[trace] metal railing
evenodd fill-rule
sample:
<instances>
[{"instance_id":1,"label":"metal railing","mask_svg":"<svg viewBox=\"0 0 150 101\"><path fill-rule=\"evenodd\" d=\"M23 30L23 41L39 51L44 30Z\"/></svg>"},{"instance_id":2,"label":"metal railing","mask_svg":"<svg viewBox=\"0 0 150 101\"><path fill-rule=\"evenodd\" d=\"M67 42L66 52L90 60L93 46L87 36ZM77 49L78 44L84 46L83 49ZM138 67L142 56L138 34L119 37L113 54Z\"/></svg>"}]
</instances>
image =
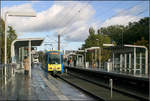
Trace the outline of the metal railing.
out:
<instances>
[{"instance_id":1,"label":"metal railing","mask_svg":"<svg viewBox=\"0 0 150 101\"><path fill-rule=\"evenodd\" d=\"M135 76L147 76L145 73L145 67L144 69L145 64L141 64L136 63L136 68L132 68L134 67L133 63L130 68L128 63L126 67L125 66L124 64L121 68L119 62L118 64L114 64L114 67L112 63L112 65L109 69L109 71L107 67L107 62L104 63L103 64L102 62L101 67L95 66L94 68L90 65L87 67L82 66L82 67L78 65L74 65L73 63L68 65L67 63L64 63L64 66L71 67L82 68L95 70L100 71L114 72L119 73L127 74ZM141 67L139 66L141 65Z\"/></svg>"},{"instance_id":2,"label":"metal railing","mask_svg":"<svg viewBox=\"0 0 150 101\"><path fill-rule=\"evenodd\" d=\"M7 84L8 81L13 77L14 77L15 73L16 64L5 64L7 65L3 64L0 64L0 87L2 87Z\"/></svg>"}]
</instances>

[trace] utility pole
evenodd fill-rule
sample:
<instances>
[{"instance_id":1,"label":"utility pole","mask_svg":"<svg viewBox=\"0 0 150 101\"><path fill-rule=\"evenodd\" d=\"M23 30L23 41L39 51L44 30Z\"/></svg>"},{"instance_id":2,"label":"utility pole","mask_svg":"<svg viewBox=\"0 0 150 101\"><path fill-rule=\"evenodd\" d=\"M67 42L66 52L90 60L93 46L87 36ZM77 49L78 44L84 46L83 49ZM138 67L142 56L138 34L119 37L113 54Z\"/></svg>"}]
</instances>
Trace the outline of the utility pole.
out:
<instances>
[{"instance_id":1,"label":"utility pole","mask_svg":"<svg viewBox=\"0 0 150 101\"><path fill-rule=\"evenodd\" d=\"M58 50L60 50L60 34L58 34Z\"/></svg>"}]
</instances>

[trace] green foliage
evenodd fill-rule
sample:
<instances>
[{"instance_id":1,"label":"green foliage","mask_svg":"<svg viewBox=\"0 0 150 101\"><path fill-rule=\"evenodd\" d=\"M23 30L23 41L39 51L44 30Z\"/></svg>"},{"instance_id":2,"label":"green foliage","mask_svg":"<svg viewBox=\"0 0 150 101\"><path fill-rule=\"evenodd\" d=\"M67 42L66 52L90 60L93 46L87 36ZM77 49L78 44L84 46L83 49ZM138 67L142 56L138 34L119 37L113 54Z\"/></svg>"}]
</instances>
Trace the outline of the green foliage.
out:
<instances>
[{"instance_id":1,"label":"green foliage","mask_svg":"<svg viewBox=\"0 0 150 101\"><path fill-rule=\"evenodd\" d=\"M8 26L8 29L7 34L8 32L7 39L7 59L9 63L10 61L9 62L11 55L11 44L13 41L14 40L17 38L17 35L14 29L10 26ZM4 63L4 52L5 38L4 39L5 33L5 24L4 20L0 18L0 23L1 21L0 26L0 49L1 49L0 53L1 57L0 55L1 59L1 62Z\"/></svg>"},{"instance_id":2,"label":"green foliage","mask_svg":"<svg viewBox=\"0 0 150 101\"><path fill-rule=\"evenodd\" d=\"M0 62L3 63L4 63L4 40L5 42L4 37L5 33L4 35L5 29L5 24L3 19L0 19L0 60L1 58Z\"/></svg>"},{"instance_id":3,"label":"green foliage","mask_svg":"<svg viewBox=\"0 0 150 101\"><path fill-rule=\"evenodd\" d=\"M89 31L89 35L87 39L85 40L85 44L82 45L82 49L88 48L91 47L99 47L97 46L102 47L104 42L105 43L107 44L112 42L111 41L111 40L109 36L100 34L95 34L95 30L92 28L90 28Z\"/></svg>"},{"instance_id":4,"label":"green foliage","mask_svg":"<svg viewBox=\"0 0 150 101\"><path fill-rule=\"evenodd\" d=\"M94 35L95 34L95 30L91 27L89 29L89 33L90 35Z\"/></svg>"},{"instance_id":5,"label":"green foliage","mask_svg":"<svg viewBox=\"0 0 150 101\"><path fill-rule=\"evenodd\" d=\"M7 57L8 59L7 60L9 61L11 57L11 44L16 38L17 40L17 36L15 30L10 26L8 26L8 29L7 34L8 32L7 39Z\"/></svg>"},{"instance_id":6,"label":"green foliage","mask_svg":"<svg viewBox=\"0 0 150 101\"><path fill-rule=\"evenodd\" d=\"M142 37L141 40L139 40L133 44L138 45L143 45L147 47L149 47L149 45L148 41L143 38L145 37Z\"/></svg>"},{"instance_id":7,"label":"green foliage","mask_svg":"<svg viewBox=\"0 0 150 101\"><path fill-rule=\"evenodd\" d=\"M116 45L133 44L140 45L144 45L148 47L150 45L148 44L149 38L149 17L146 17L140 20L141 21L131 23L131 22L126 26L119 25L115 25L106 27L103 27L97 30L97 33L95 33L95 31L91 26L89 29L89 35L87 39L85 40L85 44L83 44L81 49L83 49L91 47L96 47L98 46L102 48L104 43L107 44L112 43ZM103 50L101 54L102 54L101 60L102 60L106 61L110 56L110 52L105 50ZM87 53L87 61L91 61L92 59L91 60L92 55L89 53Z\"/></svg>"},{"instance_id":8,"label":"green foliage","mask_svg":"<svg viewBox=\"0 0 150 101\"><path fill-rule=\"evenodd\" d=\"M101 47L102 48L104 43L107 44L111 43L111 40L109 36L108 35L96 34L95 35L95 30L91 27L89 30L89 35L87 39L85 40L85 44L82 45L82 49L83 49L91 47ZM85 61L92 61L94 60L90 57L93 57L92 53L93 54L94 54L93 50L92 52L89 52L85 55L87 55L86 59L88 59ZM105 54L103 55L108 55L107 58L109 57L109 54ZM107 57L104 57L106 56L102 57L103 59ZM98 57L97 57L96 61L97 61L99 57ZM98 56L98 53L97 55Z\"/></svg>"},{"instance_id":9,"label":"green foliage","mask_svg":"<svg viewBox=\"0 0 150 101\"><path fill-rule=\"evenodd\" d=\"M97 30L98 34L106 35L110 36L112 41L116 43L118 45L122 45L122 43L125 44L133 44L139 40L141 40L142 36L147 42L149 39L149 19L150 18L146 17L137 22L132 22L134 23L128 22L130 23L126 26L116 25L105 27L103 27ZM140 44L143 45L148 46L145 44Z\"/></svg>"},{"instance_id":10,"label":"green foliage","mask_svg":"<svg viewBox=\"0 0 150 101\"><path fill-rule=\"evenodd\" d=\"M129 26L126 27L126 30L124 34L124 39L125 37L124 43L127 44L133 44L139 40L141 40L142 36L146 41L149 41L149 18L147 17L145 18L144 18L137 22L129 23Z\"/></svg>"},{"instance_id":11,"label":"green foliage","mask_svg":"<svg viewBox=\"0 0 150 101\"><path fill-rule=\"evenodd\" d=\"M123 34L124 36L125 27L120 25L112 25L114 26L103 27L98 30L98 34L107 35L110 37L111 37L112 42L116 42L117 45L121 45L122 44Z\"/></svg>"}]
</instances>

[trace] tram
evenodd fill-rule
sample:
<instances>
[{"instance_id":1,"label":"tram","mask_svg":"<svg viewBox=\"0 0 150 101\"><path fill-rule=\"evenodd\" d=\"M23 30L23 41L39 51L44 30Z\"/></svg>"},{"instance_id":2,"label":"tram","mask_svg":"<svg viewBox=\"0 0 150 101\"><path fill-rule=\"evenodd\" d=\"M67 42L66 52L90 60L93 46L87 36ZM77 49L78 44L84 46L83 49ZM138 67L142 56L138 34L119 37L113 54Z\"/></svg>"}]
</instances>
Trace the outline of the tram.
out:
<instances>
[{"instance_id":1,"label":"tram","mask_svg":"<svg viewBox=\"0 0 150 101\"><path fill-rule=\"evenodd\" d=\"M54 74L59 73L63 73L63 53L59 51L57 51L51 50L53 51L49 51L45 53L43 57L45 59L42 59L43 63L42 61L42 66L46 71L51 73Z\"/></svg>"}]
</instances>

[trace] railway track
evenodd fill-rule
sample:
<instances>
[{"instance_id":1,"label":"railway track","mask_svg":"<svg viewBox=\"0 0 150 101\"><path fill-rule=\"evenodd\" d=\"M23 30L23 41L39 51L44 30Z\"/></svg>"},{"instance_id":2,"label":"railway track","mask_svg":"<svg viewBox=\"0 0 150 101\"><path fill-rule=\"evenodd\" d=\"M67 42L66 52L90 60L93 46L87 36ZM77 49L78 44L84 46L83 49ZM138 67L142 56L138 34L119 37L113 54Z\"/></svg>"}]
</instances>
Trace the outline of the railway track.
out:
<instances>
[{"instance_id":1,"label":"railway track","mask_svg":"<svg viewBox=\"0 0 150 101\"><path fill-rule=\"evenodd\" d=\"M114 90L111 92L110 88L108 86L97 84L96 83L84 78L80 76L75 75L70 73L64 73L63 75L57 74L57 78L58 77L63 80L79 89L87 93L92 96L98 100L109 101L135 101L147 100L147 99L140 97L138 95L136 96L131 95L133 94L128 94L118 91Z\"/></svg>"}]
</instances>

